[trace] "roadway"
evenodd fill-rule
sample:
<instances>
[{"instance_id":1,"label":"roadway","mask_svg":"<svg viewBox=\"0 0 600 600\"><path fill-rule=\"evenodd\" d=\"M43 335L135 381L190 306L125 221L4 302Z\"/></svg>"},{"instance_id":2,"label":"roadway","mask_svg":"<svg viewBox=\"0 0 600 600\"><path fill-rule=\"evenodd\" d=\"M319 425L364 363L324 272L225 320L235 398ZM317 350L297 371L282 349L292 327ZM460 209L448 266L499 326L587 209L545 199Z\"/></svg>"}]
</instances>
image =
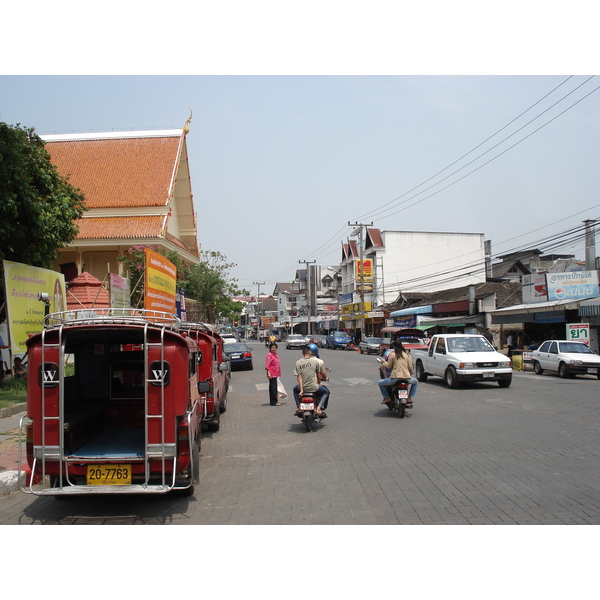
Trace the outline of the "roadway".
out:
<instances>
[{"instance_id":1,"label":"roadway","mask_svg":"<svg viewBox=\"0 0 600 600\"><path fill-rule=\"evenodd\" d=\"M600 524L599 380L590 376L564 380L548 374L515 373L511 388L501 389L495 384L483 384L452 391L438 378L420 384L414 408L403 421L380 404L376 358L347 351L321 350L321 357L331 369L329 418L313 432L308 434L294 413L292 397L281 407L270 407L263 365L267 348L254 342L255 370L233 372L227 412L222 416L220 432L202 434L201 481L193 497L161 496L76 497L60 499L15 493L0 499L0 524L142 524L289 525L306 524L367 525ZM280 346L285 385L291 395L293 364L301 352Z\"/></svg>"}]
</instances>

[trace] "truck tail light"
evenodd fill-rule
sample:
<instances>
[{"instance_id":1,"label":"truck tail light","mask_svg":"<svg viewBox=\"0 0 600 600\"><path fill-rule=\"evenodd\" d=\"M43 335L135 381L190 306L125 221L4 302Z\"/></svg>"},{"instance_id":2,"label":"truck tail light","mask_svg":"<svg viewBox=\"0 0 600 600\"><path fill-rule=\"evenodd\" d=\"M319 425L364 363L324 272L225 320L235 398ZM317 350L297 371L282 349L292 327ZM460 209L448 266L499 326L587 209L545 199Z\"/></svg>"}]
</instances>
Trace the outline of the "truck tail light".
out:
<instances>
[{"instance_id":1,"label":"truck tail light","mask_svg":"<svg viewBox=\"0 0 600 600\"><path fill-rule=\"evenodd\" d=\"M189 426L188 428L187 418L184 416L178 418L178 443L179 455L189 455L190 453Z\"/></svg>"},{"instance_id":2,"label":"truck tail light","mask_svg":"<svg viewBox=\"0 0 600 600\"><path fill-rule=\"evenodd\" d=\"M27 457L33 457L33 439L34 435L33 430L33 423L29 423L26 428L26 453Z\"/></svg>"}]
</instances>

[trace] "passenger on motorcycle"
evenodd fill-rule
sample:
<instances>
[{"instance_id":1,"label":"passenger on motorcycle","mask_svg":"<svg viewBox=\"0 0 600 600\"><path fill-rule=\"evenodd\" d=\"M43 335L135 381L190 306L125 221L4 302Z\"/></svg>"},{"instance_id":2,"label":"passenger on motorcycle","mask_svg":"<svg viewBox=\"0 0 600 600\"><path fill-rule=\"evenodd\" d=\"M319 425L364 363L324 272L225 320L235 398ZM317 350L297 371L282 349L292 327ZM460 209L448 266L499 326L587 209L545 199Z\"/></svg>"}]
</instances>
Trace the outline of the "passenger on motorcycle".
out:
<instances>
[{"instance_id":1,"label":"passenger on motorcycle","mask_svg":"<svg viewBox=\"0 0 600 600\"><path fill-rule=\"evenodd\" d=\"M320 385L320 381L328 378L322 361L314 356L309 344L302 349L303 357L295 363L294 373L297 377L298 385L294 386L293 392L297 407L299 410L300 401L300 397L303 392L314 393L316 398L318 398L317 414L322 414L327 402L329 394L329 390L325 387Z\"/></svg>"},{"instance_id":2,"label":"passenger on motorcycle","mask_svg":"<svg viewBox=\"0 0 600 600\"><path fill-rule=\"evenodd\" d=\"M409 395L409 402L412 402L417 390L418 380L413 377L413 368L412 359L410 355L404 348L402 344L398 339L391 343L392 351L382 363L384 368L389 369L390 373L389 377L380 380L378 384L383 397L382 404L386 404L391 401L388 388L393 385L400 379L406 380L411 385Z\"/></svg>"}]
</instances>

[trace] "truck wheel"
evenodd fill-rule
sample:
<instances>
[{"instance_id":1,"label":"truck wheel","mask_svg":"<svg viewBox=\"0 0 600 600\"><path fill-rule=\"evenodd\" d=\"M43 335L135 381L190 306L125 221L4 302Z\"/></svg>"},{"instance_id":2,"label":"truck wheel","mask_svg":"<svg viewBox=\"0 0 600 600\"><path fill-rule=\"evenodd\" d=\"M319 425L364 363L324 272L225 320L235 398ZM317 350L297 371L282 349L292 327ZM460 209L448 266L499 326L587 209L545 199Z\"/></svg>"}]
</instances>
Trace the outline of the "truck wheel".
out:
<instances>
[{"instance_id":1,"label":"truck wheel","mask_svg":"<svg viewBox=\"0 0 600 600\"><path fill-rule=\"evenodd\" d=\"M227 393L226 391L219 405L219 409L221 413L222 413L226 412L227 408L228 400Z\"/></svg>"},{"instance_id":2,"label":"truck wheel","mask_svg":"<svg viewBox=\"0 0 600 600\"><path fill-rule=\"evenodd\" d=\"M511 385L512 379L512 375L510 378L504 379L498 381L499 387L503 388L507 388Z\"/></svg>"},{"instance_id":3,"label":"truck wheel","mask_svg":"<svg viewBox=\"0 0 600 600\"><path fill-rule=\"evenodd\" d=\"M213 432L218 432L220 428L220 411L219 407L215 407L214 417L212 418L215 420L209 421L207 423L207 427L208 431Z\"/></svg>"},{"instance_id":4,"label":"truck wheel","mask_svg":"<svg viewBox=\"0 0 600 600\"><path fill-rule=\"evenodd\" d=\"M415 367L417 380L420 382L424 382L426 381L428 376L426 372L424 370L421 360L418 360Z\"/></svg>"},{"instance_id":5,"label":"truck wheel","mask_svg":"<svg viewBox=\"0 0 600 600\"><path fill-rule=\"evenodd\" d=\"M445 373L445 381L449 388L453 389L457 389L460 384L455 368L453 366L449 366Z\"/></svg>"}]
</instances>

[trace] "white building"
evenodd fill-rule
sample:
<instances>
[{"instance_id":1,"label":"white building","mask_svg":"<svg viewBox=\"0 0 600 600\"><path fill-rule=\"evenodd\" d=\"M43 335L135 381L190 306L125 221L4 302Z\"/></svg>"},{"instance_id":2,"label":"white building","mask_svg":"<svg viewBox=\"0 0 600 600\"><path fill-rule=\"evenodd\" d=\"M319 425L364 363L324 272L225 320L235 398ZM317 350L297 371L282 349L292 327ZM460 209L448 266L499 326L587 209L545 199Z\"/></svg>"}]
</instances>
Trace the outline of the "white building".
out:
<instances>
[{"instance_id":1,"label":"white building","mask_svg":"<svg viewBox=\"0 0 600 600\"><path fill-rule=\"evenodd\" d=\"M365 227L358 236L342 244L341 278L342 276L340 299L342 320L346 329L358 328L368 320L373 323L384 316L373 309L395 300L404 293L425 291L432 292L486 282L486 254L483 234L400 231L381 231L375 228ZM358 272L362 257L363 273Z\"/></svg>"}]
</instances>

